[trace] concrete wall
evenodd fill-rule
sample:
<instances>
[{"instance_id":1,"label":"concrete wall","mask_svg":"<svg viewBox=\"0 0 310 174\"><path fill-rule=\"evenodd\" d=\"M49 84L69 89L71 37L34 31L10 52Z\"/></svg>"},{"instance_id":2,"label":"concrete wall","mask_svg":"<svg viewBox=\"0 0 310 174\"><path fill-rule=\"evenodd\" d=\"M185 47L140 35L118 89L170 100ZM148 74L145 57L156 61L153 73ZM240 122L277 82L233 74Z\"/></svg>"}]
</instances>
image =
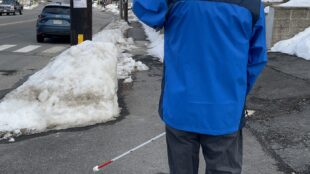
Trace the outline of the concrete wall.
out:
<instances>
[{"instance_id":1,"label":"concrete wall","mask_svg":"<svg viewBox=\"0 0 310 174\"><path fill-rule=\"evenodd\" d=\"M269 50L272 46L271 44L272 38L273 29L274 15L274 9L272 8L270 8L269 13L264 15L266 15L266 37L267 47Z\"/></svg>"},{"instance_id":2,"label":"concrete wall","mask_svg":"<svg viewBox=\"0 0 310 174\"><path fill-rule=\"evenodd\" d=\"M310 7L284 7L274 6L273 8L273 12L267 17L272 18L273 18L272 24L271 25L272 29L271 46L275 43L281 40L283 40L291 38L298 33L305 30L306 28L310 27Z\"/></svg>"}]
</instances>

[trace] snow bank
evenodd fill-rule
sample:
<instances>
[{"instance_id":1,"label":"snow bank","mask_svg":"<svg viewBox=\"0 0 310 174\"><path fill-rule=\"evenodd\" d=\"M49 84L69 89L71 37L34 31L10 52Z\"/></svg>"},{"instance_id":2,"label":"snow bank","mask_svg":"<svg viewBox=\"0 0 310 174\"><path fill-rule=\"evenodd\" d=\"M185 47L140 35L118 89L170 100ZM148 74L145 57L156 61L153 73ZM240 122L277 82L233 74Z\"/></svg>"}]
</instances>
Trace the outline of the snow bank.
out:
<instances>
[{"instance_id":1,"label":"snow bank","mask_svg":"<svg viewBox=\"0 0 310 174\"><path fill-rule=\"evenodd\" d=\"M100 10L104 9L100 4L99 6L97 2L96 2L91 5L93 6L91 7L96 8Z\"/></svg>"},{"instance_id":2,"label":"snow bank","mask_svg":"<svg viewBox=\"0 0 310 174\"><path fill-rule=\"evenodd\" d=\"M143 27L148 40L150 41L150 44L148 44L148 54L157 58L159 58L159 59L162 63L164 59L164 34L161 34L160 31L157 31L150 27L145 24L138 19L132 11L129 12L129 17L131 21L135 21L140 22ZM131 4L130 4L131 6L133 5Z\"/></svg>"},{"instance_id":3,"label":"snow bank","mask_svg":"<svg viewBox=\"0 0 310 174\"><path fill-rule=\"evenodd\" d=\"M291 7L310 7L310 0L291 0L288 2L280 5L278 6Z\"/></svg>"},{"instance_id":4,"label":"snow bank","mask_svg":"<svg viewBox=\"0 0 310 174\"><path fill-rule=\"evenodd\" d=\"M43 69L30 77L28 81L14 91L7 95L0 104L0 132L20 132L24 134L41 132L56 129L63 129L71 127L82 126L113 120L117 116L119 112L117 100L117 75L116 71L118 50L112 43L96 42L87 41L82 44L72 47L58 56L49 64Z\"/></svg>"},{"instance_id":5,"label":"snow bank","mask_svg":"<svg viewBox=\"0 0 310 174\"><path fill-rule=\"evenodd\" d=\"M96 8L100 10L103 10L114 13L114 14L119 15L119 12L117 4L114 4L114 3L106 5L106 7L105 7L101 5L96 2L97 3L93 3L92 6L94 8Z\"/></svg>"},{"instance_id":6,"label":"snow bank","mask_svg":"<svg viewBox=\"0 0 310 174\"><path fill-rule=\"evenodd\" d=\"M117 71L118 79L125 79L125 83L130 81L126 80L127 79L131 79L131 73L135 71L142 71L150 69L140 61L136 61L131 57L134 56L129 53L132 49L136 48L134 44L134 42L132 38L125 38L123 37L123 33L129 28L127 24L128 23L126 23L122 21L119 21L109 24L104 31L105 32L98 33L93 40L95 41L112 42L118 46L122 51L118 57Z\"/></svg>"},{"instance_id":7,"label":"snow bank","mask_svg":"<svg viewBox=\"0 0 310 174\"><path fill-rule=\"evenodd\" d=\"M148 46L149 49L148 50L149 55L151 55L160 59L161 62L163 62L164 58L164 34L162 34L158 31L157 31L142 23L143 26L148 39L150 42L150 44Z\"/></svg>"},{"instance_id":8,"label":"snow bank","mask_svg":"<svg viewBox=\"0 0 310 174\"><path fill-rule=\"evenodd\" d=\"M275 44L271 49L271 51L276 52L280 52L292 55L295 55L299 57L303 58L307 60L310 60L310 27L304 31L298 34L292 38L290 39L281 41Z\"/></svg>"},{"instance_id":9,"label":"snow bank","mask_svg":"<svg viewBox=\"0 0 310 174\"><path fill-rule=\"evenodd\" d=\"M264 13L267 14L270 12L270 6L268 6L264 8Z\"/></svg>"},{"instance_id":10,"label":"snow bank","mask_svg":"<svg viewBox=\"0 0 310 174\"><path fill-rule=\"evenodd\" d=\"M131 73L138 70L148 70L147 66L140 62L135 62L128 52L135 46L132 38L124 38L123 33L128 27L127 23L119 21L110 24L106 29L94 36L93 41L86 41L65 51L58 56L44 68L33 75L21 86L7 95L5 97L0 104L0 139L9 139L13 136L43 132L50 130L56 130L74 127L78 127L100 123L115 119L119 113L119 109L117 99L117 79L125 79L126 82L132 82Z\"/></svg>"},{"instance_id":11,"label":"snow bank","mask_svg":"<svg viewBox=\"0 0 310 174\"><path fill-rule=\"evenodd\" d=\"M119 13L118 6L117 5L112 3L113 4L109 4L106 6L106 10L113 13L118 15Z\"/></svg>"},{"instance_id":12,"label":"snow bank","mask_svg":"<svg viewBox=\"0 0 310 174\"><path fill-rule=\"evenodd\" d=\"M26 5L22 8L26 10L31 10L37 7L38 7L39 4L37 3L34 4L29 6L30 5Z\"/></svg>"}]
</instances>

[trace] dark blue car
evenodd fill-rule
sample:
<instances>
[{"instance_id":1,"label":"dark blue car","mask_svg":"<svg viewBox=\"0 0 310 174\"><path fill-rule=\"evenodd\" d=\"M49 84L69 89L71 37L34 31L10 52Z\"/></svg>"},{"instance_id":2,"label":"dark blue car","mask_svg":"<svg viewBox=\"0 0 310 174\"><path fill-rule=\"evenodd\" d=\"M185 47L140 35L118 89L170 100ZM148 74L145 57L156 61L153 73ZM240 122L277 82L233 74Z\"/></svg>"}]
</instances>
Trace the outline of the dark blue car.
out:
<instances>
[{"instance_id":1,"label":"dark blue car","mask_svg":"<svg viewBox=\"0 0 310 174\"><path fill-rule=\"evenodd\" d=\"M44 42L45 37L46 38L59 37L65 37L63 36L69 37L70 35L70 5L68 4L57 3L53 4L49 4L45 6L38 18L36 26L37 34L37 42Z\"/></svg>"}]
</instances>

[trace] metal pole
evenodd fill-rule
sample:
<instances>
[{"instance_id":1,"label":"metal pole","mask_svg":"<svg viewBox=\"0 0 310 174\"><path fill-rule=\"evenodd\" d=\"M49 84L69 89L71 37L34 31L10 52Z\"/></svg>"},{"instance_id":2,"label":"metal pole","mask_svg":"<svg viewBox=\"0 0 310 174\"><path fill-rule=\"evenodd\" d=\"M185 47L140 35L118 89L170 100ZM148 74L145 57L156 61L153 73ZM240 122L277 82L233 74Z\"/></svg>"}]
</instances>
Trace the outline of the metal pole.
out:
<instances>
[{"instance_id":1,"label":"metal pole","mask_svg":"<svg viewBox=\"0 0 310 174\"><path fill-rule=\"evenodd\" d=\"M128 21L128 0L123 0L125 1L124 4L124 19L127 23Z\"/></svg>"},{"instance_id":2,"label":"metal pole","mask_svg":"<svg viewBox=\"0 0 310 174\"><path fill-rule=\"evenodd\" d=\"M92 0L70 0L70 8L71 28L71 35L70 33L71 39L71 45L75 45L81 43L86 40L92 40Z\"/></svg>"},{"instance_id":3,"label":"metal pole","mask_svg":"<svg viewBox=\"0 0 310 174\"><path fill-rule=\"evenodd\" d=\"M123 0L119 0L120 2L119 6L120 4L120 18L123 19Z\"/></svg>"}]
</instances>

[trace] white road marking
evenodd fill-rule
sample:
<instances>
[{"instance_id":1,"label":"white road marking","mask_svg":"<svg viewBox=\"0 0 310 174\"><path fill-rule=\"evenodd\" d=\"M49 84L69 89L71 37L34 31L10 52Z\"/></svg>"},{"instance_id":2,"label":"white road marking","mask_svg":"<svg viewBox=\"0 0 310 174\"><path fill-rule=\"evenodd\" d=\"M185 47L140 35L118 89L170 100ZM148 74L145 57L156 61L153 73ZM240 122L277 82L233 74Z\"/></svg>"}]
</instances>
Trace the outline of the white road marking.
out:
<instances>
[{"instance_id":1,"label":"white road marking","mask_svg":"<svg viewBox=\"0 0 310 174\"><path fill-rule=\"evenodd\" d=\"M40 47L42 46L36 45L30 45L25 47L24 47L13 52L24 53L30 52Z\"/></svg>"},{"instance_id":2,"label":"white road marking","mask_svg":"<svg viewBox=\"0 0 310 174\"><path fill-rule=\"evenodd\" d=\"M64 50L65 49L67 48L64 46L54 46L54 47L47 49L42 52L44 54L51 54L60 52Z\"/></svg>"},{"instance_id":3,"label":"white road marking","mask_svg":"<svg viewBox=\"0 0 310 174\"><path fill-rule=\"evenodd\" d=\"M13 22L0 24L0 26L5 26L17 24L26 23L33 22L37 20L38 19L30 19L32 20L28 20Z\"/></svg>"},{"instance_id":4,"label":"white road marking","mask_svg":"<svg viewBox=\"0 0 310 174\"><path fill-rule=\"evenodd\" d=\"M17 46L15 45L1 45L0 47L0 51L1 51Z\"/></svg>"}]
</instances>

